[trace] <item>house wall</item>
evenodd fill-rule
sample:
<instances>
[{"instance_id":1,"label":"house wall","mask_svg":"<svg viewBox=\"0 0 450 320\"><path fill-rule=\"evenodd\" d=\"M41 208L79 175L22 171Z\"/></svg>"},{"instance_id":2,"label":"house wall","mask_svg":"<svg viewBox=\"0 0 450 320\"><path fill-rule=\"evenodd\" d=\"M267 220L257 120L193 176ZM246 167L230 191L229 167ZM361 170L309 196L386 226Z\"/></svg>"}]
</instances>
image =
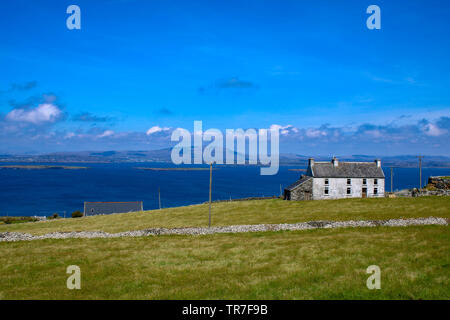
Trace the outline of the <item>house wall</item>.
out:
<instances>
[{"instance_id":1,"label":"house wall","mask_svg":"<svg viewBox=\"0 0 450 320\"><path fill-rule=\"evenodd\" d=\"M384 179L378 177L378 185L374 185L374 178L366 178L367 182L366 185L363 185L363 178L351 178L351 184L347 186L347 178L328 178L329 182L328 187L329 192L328 195L324 195L325 183L325 178L313 178L313 200L322 199L328 199L351 198L358 198L362 197L362 188L367 186L367 197L384 197ZM347 187L351 187L351 194L347 196ZM374 189L376 186L378 189L378 194L374 196Z\"/></svg>"},{"instance_id":2,"label":"house wall","mask_svg":"<svg viewBox=\"0 0 450 320\"><path fill-rule=\"evenodd\" d=\"M303 183L293 190L289 191L290 200L298 201L299 200L312 200L312 187L313 183L313 179L309 179ZM310 194L311 196L309 199L307 195L308 194Z\"/></svg>"}]
</instances>

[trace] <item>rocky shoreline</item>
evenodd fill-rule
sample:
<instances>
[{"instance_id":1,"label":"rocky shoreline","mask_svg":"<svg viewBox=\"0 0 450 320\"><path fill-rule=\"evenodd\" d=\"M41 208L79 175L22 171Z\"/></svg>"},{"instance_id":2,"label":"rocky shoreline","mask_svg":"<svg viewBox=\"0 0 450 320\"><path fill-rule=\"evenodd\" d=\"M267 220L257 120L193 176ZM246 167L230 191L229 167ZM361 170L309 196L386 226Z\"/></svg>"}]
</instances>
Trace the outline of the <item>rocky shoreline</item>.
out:
<instances>
[{"instance_id":1,"label":"rocky shoreline","mask_svg":"<svg viewBox=\"0 0 450 320\"><path fill-rule=\"evenodd\" d=\"M238 225L215 227L208 228L206 227L170 228L156 228L116 233L110 233L99 231L61 232L55 232L37 236L26 233L14 232L6 232L0 233L0 242L29 241L33 240L52 239L87 238L108 238L131 237L139 237L165 235L203 235L225 233L262 232L269 231L298 230L305 230L327 228L370 227L384 226L397 227L424 225L448 225L450 219L434 217L426 218L400 219L381 220L339 221L314 221L291 224L271 224L249 225Z\"/></svg>"},{"instance_id":2,"label":"rocky shoreline","mask_svg":"<svg viewBox=\"0 0 450 320\"><path fill-rule=\"evenodd\" d=\"M395 196L402 197L410 197L433 196L450 196L450 177L446 176L431 176L428 180L428 184L424 188L420 189L416 188L400 190L393 193Z\"/></svg>"}]
</instances>

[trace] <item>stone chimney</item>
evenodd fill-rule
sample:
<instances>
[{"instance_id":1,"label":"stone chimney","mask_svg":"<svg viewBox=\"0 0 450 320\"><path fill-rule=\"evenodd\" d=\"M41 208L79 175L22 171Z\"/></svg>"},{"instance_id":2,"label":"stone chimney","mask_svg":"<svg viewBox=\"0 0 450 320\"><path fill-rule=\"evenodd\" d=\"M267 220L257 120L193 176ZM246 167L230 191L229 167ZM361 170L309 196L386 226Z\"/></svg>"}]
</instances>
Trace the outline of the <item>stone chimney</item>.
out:
<instances>
[{"instance_id":1,"label":"stone chimney","mask_svg":"<svg viewBox=\"0 0 450 320\"><path fill-rule=\"evenodd\" d=\"M333 167L337 167L339 163L338 159L335 157L333 157L331 163L332 161Z\"/></svg>"},{"instance_id":2,"label":"stone chimney","mask_svg":"<svg viewBox=\"0 0 450 320\"><path fill-rule=\"evenodd\" d=\"M375 162L377 166L377 167L381 167L381 160L380 159L376 159Z\"/></svg>"},{"instance_id":3,"label":"stone chimney","mask_svg":"<svg viewBox=\"0 0 450 320\"><path fill-rule=\"evenodd\" d=\"M308 162L308 166L311 167L315 166L314 165L314 158L309 158Z\"/></svg>"}]
</instances>

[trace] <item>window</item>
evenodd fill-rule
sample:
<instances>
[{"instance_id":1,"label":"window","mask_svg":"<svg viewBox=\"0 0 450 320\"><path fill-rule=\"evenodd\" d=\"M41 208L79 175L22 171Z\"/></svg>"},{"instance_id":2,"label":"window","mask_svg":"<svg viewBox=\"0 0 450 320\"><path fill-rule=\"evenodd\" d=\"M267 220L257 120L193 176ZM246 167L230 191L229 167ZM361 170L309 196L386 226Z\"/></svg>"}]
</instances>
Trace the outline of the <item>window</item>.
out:
<instances>
[{"instance_id":1,"label":"window","mask_svg":"<svg viewBox=\"0 0 450 320\"><path fill-rule=\"evenodd\" d=\"M378 179L374 179L374 184L377 185L378 185Z\"/></svg>"},{"instance_id":2,"label":"window","mask_svg":"<svg viewBox=\"0 0 450 320\"><path fill-rule=\"evenodd\" d=\"M324 191L324 195L329 195L329 191L328 187L325 187Z\"/></svg>"},{"instance_id":3,"label":"window","mask_svg":"<svg viewBox=\"0 0 450 320\"><path fill-rule=\"evenodd\" d=\"M325 179L325 185L329 185L329 179Z\"/></svg>"},{"instance_id":4,"label":"window","mask_svg":"<svg viewBox=\"0 0 450 320\"><path fill-rule=\"evenodd\" d=\"M374 188L374 195L377 195L378 193L378 188Z\"/></svg>"},{"instance_id":5,"label":"window","mask_svg":"<svg viewBox=\"0 0 450 320\"><path fill-rule=\"evenodd\" d=\"M351 179L347 179L347 185L351 185Z\"/></svg>"},{"instance_id":6,"label":"window","mask_svg":"<svg viewBox=\"0 0 450 320\"><path fill-rule=\"evenodd\" d=\"M366 185L367 183L367 179L363 179L363 185Z\"/></svg>"},{"instance_id":7,"label":"window","mask_svg":"<svg viewBox=\"0 0 450 320\"><path fill-rule=\"evenodd\" d=\"M347 189L347 195L351 195L351 189L349 186Z\"/></svg>"}]
</instances>

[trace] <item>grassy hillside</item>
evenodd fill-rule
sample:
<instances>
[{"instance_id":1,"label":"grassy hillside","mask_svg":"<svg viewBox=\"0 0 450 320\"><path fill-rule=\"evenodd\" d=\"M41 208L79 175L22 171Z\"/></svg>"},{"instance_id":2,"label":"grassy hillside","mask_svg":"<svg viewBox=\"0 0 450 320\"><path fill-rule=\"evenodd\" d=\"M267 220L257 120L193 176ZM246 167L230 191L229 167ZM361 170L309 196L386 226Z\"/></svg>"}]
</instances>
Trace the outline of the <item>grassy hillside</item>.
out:
<instances>
[{"instance_id":1,"label":"grassy hillside","mask_svg":"<svg viewBox=\"0 0 450 320\"><path fill-rule=\"evenodd\" d=\"M28 242L0 243L1 260L0 269L0 298L9 299L313 299L450 299L450 236L448 226L421 226L417 227L387 227L275 232L197 236L167 236L138 238L43 240ZM374 264L381 268L381 290L368 290L366 286L366 267ZM66 285L68 265L78 265L81 269L81 290L67 290Z\"/></svg>"},{"instance_id":2,"label":"grassy hillside","mask_svg":"<svg viewBox=\"0 0 450 320\"><path fill-rule=\"evenodd\" d=\"M215 203L212 207L212 223L216 226L242 224L261 224L292 223L316 220L368 220L398 218L428 217L430 216L450 218L450 197L421 197L419 198L394 198L350 199L294 202L276 199L266 200L243 201ZM208 205L194 205L184 207L172 208L142 212L80 218L61 219L42 222L11 225L0 225L0 232L12 231L33 233L37 235L57 231L94 231L117 232L158 227L169 227L208 226Z\"/></svg>"}]
</instances>

